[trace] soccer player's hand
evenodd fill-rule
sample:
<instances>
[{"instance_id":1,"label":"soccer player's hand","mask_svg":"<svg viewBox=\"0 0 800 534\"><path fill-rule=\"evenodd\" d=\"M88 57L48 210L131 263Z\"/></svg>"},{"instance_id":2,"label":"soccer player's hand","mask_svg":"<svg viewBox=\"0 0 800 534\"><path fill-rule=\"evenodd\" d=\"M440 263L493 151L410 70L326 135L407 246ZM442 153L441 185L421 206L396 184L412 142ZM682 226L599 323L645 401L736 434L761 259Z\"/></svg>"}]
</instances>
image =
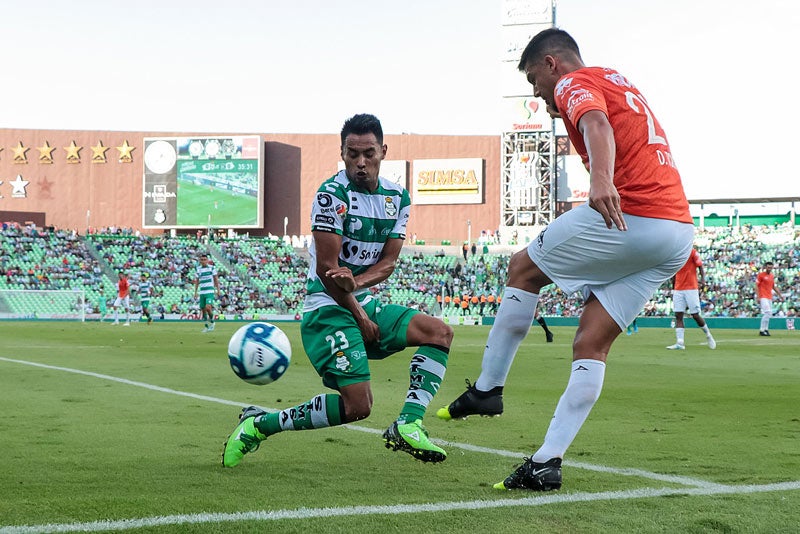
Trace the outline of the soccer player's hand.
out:
<instances>
[{"instance_id":1,"label":"soccer player's hand","mask_svg":"<svg viewBox=\"0 0 800 534\"><path fill-rule=\"evenodd\" d=\"M326 275L330 277L334 282L339 287L344 291L349 293L354 291L356 289L357 285L352 273L348 267L338 267L337 268L331 269L326 272Z\"/></svg>"},{"instance_id":2,"label":"soccer player's hand","mask_svg":"<svg viewBox=\"0 0 800 534\"><path fill-rule=\"evenodd\" d=\"M380 331L377 324L365 316L362 318L357 317L356 321L362 334L363 341L367 345L377 343L380 339Z\"/></svg>"},{"instance_id":3,"label":"soccer player's hand","mask_svg":"<svg viewBox=\"0 0 800 534\"><path fill-rule=\"evenodd\" d=\"M593 180L590 186L589 197L589 206L600 213L609 229L614 225L621 231L627 230L627 226L624 220L620 205L620 197L618 191L611 181L600 180L596 181Z\"/></svg>"}]
</instances>

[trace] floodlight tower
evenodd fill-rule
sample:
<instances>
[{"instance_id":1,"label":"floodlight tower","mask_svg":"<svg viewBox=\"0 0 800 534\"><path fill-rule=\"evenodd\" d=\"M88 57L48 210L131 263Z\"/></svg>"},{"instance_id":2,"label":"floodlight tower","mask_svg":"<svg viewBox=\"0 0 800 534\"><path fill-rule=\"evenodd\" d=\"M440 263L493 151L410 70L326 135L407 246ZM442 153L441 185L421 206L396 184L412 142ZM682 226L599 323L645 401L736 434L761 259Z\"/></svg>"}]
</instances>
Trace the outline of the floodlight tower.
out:
<instances>
[{"instance_id":1,"label":"floodlight tower","mask_svg":"<svg viewBox=\"0 0 800 534\"><path fill-rule=\"evenodd\" d=\"M504 0L501 32L503 37L502 61L503 81L502 94L506 115L501 141L501 186L500 190L501 216L499 227L503 243L513 236L523 243L530 239L555 218L556 144L553 120L547 113L545 103L540 99L533 97L531 86L517 68L521 53L532 37L541 31L554 26L556 9L555 0Z\"/></svg>"}]
</instances>

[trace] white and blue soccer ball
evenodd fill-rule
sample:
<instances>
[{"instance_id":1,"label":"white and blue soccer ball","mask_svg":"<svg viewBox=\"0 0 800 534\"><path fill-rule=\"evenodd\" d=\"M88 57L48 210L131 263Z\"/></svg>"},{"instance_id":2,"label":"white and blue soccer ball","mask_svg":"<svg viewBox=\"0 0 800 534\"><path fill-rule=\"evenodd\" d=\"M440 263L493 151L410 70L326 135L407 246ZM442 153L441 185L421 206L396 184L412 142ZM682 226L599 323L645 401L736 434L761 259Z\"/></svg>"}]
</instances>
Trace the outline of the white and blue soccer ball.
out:
<instances>
[{"instance_id":1,"label":"white and blue soccer ball","mask_svg":"<svg viewBox=\"0 0 800 534\"><path fill-rule=\"evenodd\" d=\"M291 344L285 333L275 325L264 322L253 322L241 327L234 333L229 342L228 353L231 368L238 377L251 384L262 385L268 384L278 379L285 373L289 366L291 358Z\"/></svg>"}]
</instances>

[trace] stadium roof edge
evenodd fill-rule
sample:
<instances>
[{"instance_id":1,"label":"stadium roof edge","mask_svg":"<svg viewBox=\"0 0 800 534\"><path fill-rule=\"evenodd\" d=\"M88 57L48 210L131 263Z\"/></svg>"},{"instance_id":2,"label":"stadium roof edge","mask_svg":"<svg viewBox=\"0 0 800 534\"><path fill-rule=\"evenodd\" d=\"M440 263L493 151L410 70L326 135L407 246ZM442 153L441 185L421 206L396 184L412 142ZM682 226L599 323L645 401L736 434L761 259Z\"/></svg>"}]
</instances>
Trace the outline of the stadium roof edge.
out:
<instances>
[{"instance_id":1,"label":"stadium roof edge","mask_svg":"<svg viewBox=\"0 0 800 534\"><path fill-rule=\"evenodd\" d=\"M800 202L800 196L796 196L792 197L787 197L747 198L742 198L728 199L724 198L706 199L688 199L689 204L731 204L754 203L759 203L796 202Z\"/></svg>"}]
</instances>

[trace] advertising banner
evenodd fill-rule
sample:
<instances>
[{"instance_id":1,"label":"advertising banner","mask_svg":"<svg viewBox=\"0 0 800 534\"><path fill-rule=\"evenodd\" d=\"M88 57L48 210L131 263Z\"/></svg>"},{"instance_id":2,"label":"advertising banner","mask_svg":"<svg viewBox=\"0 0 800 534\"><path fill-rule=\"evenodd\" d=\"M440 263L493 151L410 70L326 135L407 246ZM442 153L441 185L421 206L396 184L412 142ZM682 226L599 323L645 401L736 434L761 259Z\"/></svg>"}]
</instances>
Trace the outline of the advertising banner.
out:
<instances>
[{"instance_id":1,"label":"advertising banner","mask_svg":"<svg viewBox=\"0 0 800 534\"><path fill-rule=\"evenodd\" d=\"M479 158L463 158L461 159L422 159L413 161L412 188L412 204L420 205L433 204L483 204L484 176L484 160Z\"/></svg>"}]
</instances>

